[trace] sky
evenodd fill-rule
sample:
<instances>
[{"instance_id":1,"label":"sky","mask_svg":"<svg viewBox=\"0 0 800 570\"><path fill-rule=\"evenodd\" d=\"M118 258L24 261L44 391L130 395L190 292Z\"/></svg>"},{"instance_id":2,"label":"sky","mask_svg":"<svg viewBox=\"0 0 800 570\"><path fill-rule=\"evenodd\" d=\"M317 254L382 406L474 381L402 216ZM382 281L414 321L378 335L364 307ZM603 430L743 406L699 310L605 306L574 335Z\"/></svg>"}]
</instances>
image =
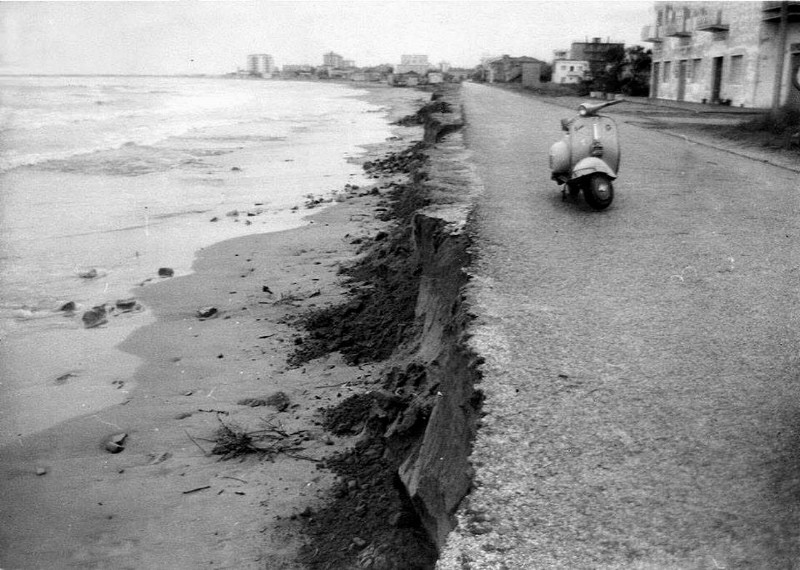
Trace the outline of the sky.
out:
<instances>
[{"instance_id":1,"label":"sky","mask_svg":"<svg viewBox=\"0 0 800 570\"><path fill-rule=\"evenodd\" d=\"M360 66L399 63L402 54L426 54L433 65L445 60L455 67L475 67L483 58L502 55L529 56L551 62L554 49L569 49L571 43L594 38L650 47L639 40L642 27L651 23L653 2L633 0L567 0L476 1L458 0L348 0L273 1L269 0L43 1L0 1L0 73L67 74L221 74L245 67L248 53L270 53L278 66L289 64L322 65L322 54L333 50Z\"/></svg>"}]
</instances>

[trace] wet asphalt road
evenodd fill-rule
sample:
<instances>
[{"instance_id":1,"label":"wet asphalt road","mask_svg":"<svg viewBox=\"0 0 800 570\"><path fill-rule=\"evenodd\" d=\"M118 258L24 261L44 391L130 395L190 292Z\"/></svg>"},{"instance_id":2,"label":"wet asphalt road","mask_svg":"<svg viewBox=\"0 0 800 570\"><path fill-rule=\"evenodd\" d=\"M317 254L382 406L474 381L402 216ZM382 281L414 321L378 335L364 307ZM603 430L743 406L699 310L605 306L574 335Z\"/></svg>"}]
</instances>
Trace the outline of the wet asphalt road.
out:
<instances>
[{"instance_id":1,"label":"wet asphalt road","mask_svg":"<svg viewBox=\"0 0 800 570\"><path fill-rule=\"evenodd\" d=\"M478 318L473 343L485 358L485 417L475 445L476 488L459 512L459 528L452 533L439 568L481 568L800 568L800 316L799 179L796 173L621 123L622 163L614 204L604 212L591 211L582 200L564 202L548 171L548 149L561 135L559 121L568 110L486 86L466 84L463 91L467 142L485 189L475 213L476 257L471 294Z\"/></svg>"}]
</instances>

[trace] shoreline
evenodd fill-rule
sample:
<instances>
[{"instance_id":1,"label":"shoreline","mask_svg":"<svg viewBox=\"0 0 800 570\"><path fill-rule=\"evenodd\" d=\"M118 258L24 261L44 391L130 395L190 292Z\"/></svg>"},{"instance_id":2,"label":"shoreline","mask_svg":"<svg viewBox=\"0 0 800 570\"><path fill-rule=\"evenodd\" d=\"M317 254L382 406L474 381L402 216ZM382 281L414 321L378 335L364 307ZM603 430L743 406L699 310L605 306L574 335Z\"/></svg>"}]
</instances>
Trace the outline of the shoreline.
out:
<instances>
[{"instance_id":1,"label":"shoreline","mask_svg":"<svg viewBox=\"0 0 800 570\"><path fill-rule=\"evenodd\" d=\"M343 443L313 427L316 408L348 396L357 385L373 381L371 367L345 368L336 357L325 358L300 369L285 369L285 358L298 335L281 319L341 294L334 269L357 254L356 239L366 240L382 223L373 215L381 196L357 196L310 215L308 224L292 230L232 238L199 251L191 273L146 286L136 293L155 316L155 321L133 331L120 348L143 359L135 375L136 388L124 403L76 418L5 446L2 471L7 484L6 496L15 497L4 511L5 526L0 543L5 568L68 567L150 567L193 568L201 564L235 564L237 568L276 566L289 568L294 555L291 532L271 525L270 517L291 518L300 499L306 504L333 476L317 470L315 461L286 459L283 451L268 468L254 456L220 463L208 455L214 443L207 441L222 424L258 429L263 422L277 422L295 445L314 459L342 448ZM277 392L285 393L291 403L281 411L265 406L242 405L243 398L259 399ZM409 145L405 138L368 147L356 161L362 162L391 149ZM105 437L125 432L124 451L111 455L101 447ZM196 311L209 305L218 308L216 319L199 320ZM389 112L398 117L408 113L397 106ZM373 94L360 95L375 104ZM306 398L315 405L295 404Z\"/></svg>"},{"instance_id":2,"label":"shoreline","mask_svg":"<svg viewBox=\"0 0 800 570\"><path fill-rule=\"evenodd\" d=\"M0 446L72 418L125 400L130 383L125 381L141 363L113 349L124 337L149 321L142 311L114 312L102 329L85 329L80 316L94 306L114 307L116 301L139 296L142 282L149 286L163 280L157 273L159 267L169 267L177 277L189 273L198 249L235 237L265 230L272 232L302 226L303 204L312 193L329 200L332 192L340 192L345 183L364 184L367 180L349 158L363 153L358 136L368 143L382 141L392 133L378 108L386 98L379 91L349 90L337 85L322 92L335 92L348 114L313 132L300 132L289 141L268 141L203 157L205 167L150 172L142 176L122 177L96 173L65 173L62 183L81 192L51 231L57 236L66 235L55 259L46 239L33 240L20 251L21 259L48 259L48 264L21 262L29 274L13 270L5 284L6 296L0 327L0 393L7 405L0 413ZM60 174L23 168L6 174L8 184L20 186L17 194L35 193L40 186L57 187ZM105 204L83 237L74 237L71 222L76 220L77 212L95 200ZM184 207L158 197L153 188L170 187L172 194L188 199ZM18 220L29 219L21 208L24 200L15 199L5 214ZM73 270L73 265L96 271L97 278L82 279ZM71 302L77 309L67 313L56 308ZM122 374L122 360L129 360L128 369ZM330 137L341 126L337 141ZM117 198L103 198L105 192Z\"/></svg>"}]
</instances>

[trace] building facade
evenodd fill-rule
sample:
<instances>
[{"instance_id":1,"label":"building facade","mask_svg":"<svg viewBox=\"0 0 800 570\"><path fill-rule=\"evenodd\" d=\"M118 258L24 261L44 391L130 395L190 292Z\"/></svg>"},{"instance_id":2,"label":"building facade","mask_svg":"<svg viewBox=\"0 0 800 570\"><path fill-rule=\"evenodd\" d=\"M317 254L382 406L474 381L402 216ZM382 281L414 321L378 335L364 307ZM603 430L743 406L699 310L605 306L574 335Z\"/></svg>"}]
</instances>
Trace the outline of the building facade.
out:
<instances>
[{"instance_id":1,"label":"building facade","mask_svg":"<svg viewBox=\"0 0 800 570\"><path fill-rule=\"evenodd\" d=\"M800 108L800 2L687 1L683 2L654 2L654 20L642 30L642 40L653 44L650 97L704 103L719 103L745 107L767 108L787 104Z\"/></svg>"},{"instance_id":2,"label":"building facade","mask_svg":"<svg viewBox=\"0 0 800 570\"><path fill-rule=\"evenodd\" d=\"M331 51L323 55L323 66L331 69L344 68L344 59L341 55Z\"/></svg>"},{"instance_id":3,"label":"building facade","mask_svg":"<svg viewBox=\"0 0 800 570\"><path fill-rule=\"evenodd\" d=\"M483 79L490 83L499 82L503 83L520 82L527 86L533 86L538 85L543 62L535 58L524 56L518 57L514 57L507 55L485 60L482 65L483 67Z\"/></svg>"},{"instance_id":4,"label":"building facade","mask_svg":"<svg viewBox=\"0 0 800 570\"><path fill-rule=\"evenodd\" d=\"M581 82L589 75L589 61L565 59L557 59L553 61L551 82L562 84L577 84Z\"/></svg>"},{"instance_id":5,"label":"building facade","mask_svg":"<svg viewBox=\"0 0 800 570\"><path fill-rule=\"evenodd\" d=\"M275 71L275 66L273 56L266 54L250 54L247 59L247 71L249 75L268 78L272 76Z\"/></svg>"},{"instance_id":6,"label":"building facade","mask_svg":"<svg viewBox=\"0 0 800 570\"><path fill-rule=\"evenodd\" d=\"M427 55L401 55L401 64L394 66L394 73L398 75L413 72L421 76L426 75L431 66L430 66Z\"/></svg>"}]
</instances>

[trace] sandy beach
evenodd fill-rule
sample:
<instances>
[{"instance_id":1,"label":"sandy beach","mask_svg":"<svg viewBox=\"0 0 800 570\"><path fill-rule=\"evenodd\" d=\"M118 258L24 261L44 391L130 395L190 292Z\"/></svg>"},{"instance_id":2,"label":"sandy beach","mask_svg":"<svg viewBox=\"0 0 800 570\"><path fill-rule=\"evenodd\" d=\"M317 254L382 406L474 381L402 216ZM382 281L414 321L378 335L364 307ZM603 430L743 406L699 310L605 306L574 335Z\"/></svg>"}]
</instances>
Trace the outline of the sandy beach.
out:
<instances>
[{"instance_id":1,"label":"sandy beach","mask_svg":"<svg viewBox=\"0 0 800 570\"><path fill-rule=\"evenodd\" d=\"M293 525L283 524L315 504L321 491L332 485L334 475L320 466L321 459L353 443L322 432L317 411L364 389L376 380L372 365L346 366L338 356L323 357L295 369L285 363L301 335L290 322L306 310L335 301L344 293L337 269L358 254L360 245L387 224L375 218L383 189L347 188L340 203L315 211L301 205L298 216L312 214L301 228L282 232L250 235L218 243L199 251L190 274L134 286L130 293L148 310L149 322L125 338L118 348L142 362L131 376L108 378L124 395L121 402L22 438L2 448L3 509L0 536L0 565L6 570L44 568L291 568L300 540ZM382 87L370 89L369 102L392 108L392 119L408 114L430 95ZM371 146L358 162L408 147L422 136L421 127L397 127L386 144ZM263 452L226 457L220 434L248 434L248 442Z\"/></svg>"}]
</instances>

